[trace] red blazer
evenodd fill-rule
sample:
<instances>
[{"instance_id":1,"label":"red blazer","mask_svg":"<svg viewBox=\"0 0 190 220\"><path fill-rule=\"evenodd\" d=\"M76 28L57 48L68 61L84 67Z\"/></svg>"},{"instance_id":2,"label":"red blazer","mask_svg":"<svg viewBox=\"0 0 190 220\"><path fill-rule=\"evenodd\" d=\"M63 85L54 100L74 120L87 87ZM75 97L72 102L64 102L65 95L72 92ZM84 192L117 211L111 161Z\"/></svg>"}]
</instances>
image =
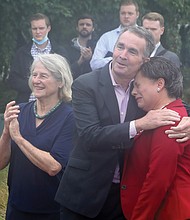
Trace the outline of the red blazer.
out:
<instances>
[{"instance_id":1,"label":"red blazer","mask_svg":"<svg viewBox=\"0 0 190 220\"><path fill-rule=\"evenodd\" d=\"M175 139L169 139L167 135L163 132L171 126L164 126L156 129L142 132L135 138L134 146L128 151L126 155L121 185L121 197L122 209L127 220L150 220L154 219L161 220L181 220L190 219L190 141L183 143L177 143ZM180 99L168 104L167 108L177 111L182 117L187 115L186 111Z\"/></svg>"}]
</instances>

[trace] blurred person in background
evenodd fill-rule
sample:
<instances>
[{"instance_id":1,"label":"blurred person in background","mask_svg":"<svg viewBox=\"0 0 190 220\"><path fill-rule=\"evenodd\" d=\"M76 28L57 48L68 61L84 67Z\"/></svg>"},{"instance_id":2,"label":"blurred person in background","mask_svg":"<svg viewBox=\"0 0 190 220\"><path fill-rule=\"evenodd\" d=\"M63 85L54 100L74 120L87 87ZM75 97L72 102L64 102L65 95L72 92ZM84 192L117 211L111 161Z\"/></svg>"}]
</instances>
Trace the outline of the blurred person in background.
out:
<instances>
[{"instance_id":1,"label":"blurred person in background","mask_svg":"<svg viewBox=\"0 0 190 220\"><path fill-rule=\"evenodd\" d=\"M179 57L175 53L165 49L161 43L161 37L164 33L165 28L164 25L164 17L160 14L156 12L149 12L142 17L142 26L151 32L154 38L155 42L155 48L151 55L151 57L156 56L160 56L164 57L169 60L179 68L180 68L181 64Z\"/></svg>"},{"instance_id":2,"label":"blurred person in background","mask_svg":"<svg viewBox=\"0 0 190 220\"><path fill-rule=\"evenodd\" d=\"M115 44L119 36L123 29L132 26L136 26L137 24L137 20L139 16L139 7L136 1L134 0L122 0L120 4L119 15L120 23L119 27L113 30L107 32L103 34L100 38L97 43L91 60L90 63L92 70L94 70L102 67L110 61L112 60L112 57Z\"/></svg>"},{"instance_id":3,"label":"blurred person in background","mask_svg":"<svg viewBox=\"0 0 190 220\"><path fill-rule=\"evenodd\" d=\"M85 73L91 72L90 62L96 43L96 41L94 35L93 36L94 30L94 20L92 16L88 14L84 14L79 17L78 16L77 22L76 29L78 33L78 36L72 39L68 48L69 58L71 66L72 73L74 79L81 75Z\"/></svg>"},{"instance_id":4,"label":"blurred person in background","mask_svg":"<svg viewBox=\"0 0 190 220\"><path fill-rule=\"evenodd\" d=\"M10 68L10 72L8 80L8 83L17 93L16 103L18 104L24 102L35 100L35 97L31 94L31 90L28 84L28 79L30 75L30 67L33 61L37 55L41 54L45 54L56 53L68 59L68 55L64 47L60 46L54 41L49 39L48 35L51 29L50 19L45 15L41 13L38 13L31 16L30 21L31 28L32 40L17 50L15 55L13 57Z\"/></svg>"}]
</instances>

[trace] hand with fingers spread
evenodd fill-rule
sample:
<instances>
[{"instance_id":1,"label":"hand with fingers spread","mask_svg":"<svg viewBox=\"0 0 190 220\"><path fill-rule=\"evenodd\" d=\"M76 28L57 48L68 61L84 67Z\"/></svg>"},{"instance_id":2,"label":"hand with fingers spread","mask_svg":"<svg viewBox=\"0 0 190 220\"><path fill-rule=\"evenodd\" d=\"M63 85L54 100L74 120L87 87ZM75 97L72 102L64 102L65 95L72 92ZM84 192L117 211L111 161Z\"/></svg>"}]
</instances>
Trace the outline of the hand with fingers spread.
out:
<instances>
[{"instance_id":1,"label":"hand with fingers spread","mask_svg":"<svg viewBox=\"0 0 190 220\"><path fill-rule=\"evenodd\" d=\"M176 121L180 121L180 117L178 113L169 109L159 109L157 110L150 110L144 117L139 119L135 121L136 128L138 132L143 130L147 130L154 129L158 127L166 125L170 125L175 124Z\"/></svg>"},{"instance_id":2,"label":"hand with fingers spread","mask_svg":"<svg viewBox=\"0 0 190 220\"><path fill-rule=\"evenodd\" d=\"M179 142L184 142L190 139L190 117L183 117L179 124L175 127L171 127L171 129L170 130L166 130L166 132L164 133L168 134L168 137L171 138L176 138L176 141Z\"/></svg>"}]
</instances>

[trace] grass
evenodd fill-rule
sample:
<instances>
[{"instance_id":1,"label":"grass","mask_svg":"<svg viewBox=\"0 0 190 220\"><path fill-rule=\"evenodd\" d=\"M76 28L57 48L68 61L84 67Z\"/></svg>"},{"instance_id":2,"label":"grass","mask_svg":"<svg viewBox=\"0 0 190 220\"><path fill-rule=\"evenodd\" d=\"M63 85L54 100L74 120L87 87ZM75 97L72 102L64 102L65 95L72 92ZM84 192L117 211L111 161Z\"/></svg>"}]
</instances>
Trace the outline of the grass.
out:
<instances>
[{"instance_id":1,"label":"grass","mask_svg":"<svg viewBox=\"0 0 190 220\"><path fill-rule=\"evenodd\" d=\"M7 202L8 195L7 188L7 176L8 168L6 168L0 171L0 220L4 220L5 218L5 214ZM6 104L15 97L15 92L13 91L0 79L0 113L3 113L5 108ZM0 136L3 126L3 116L4 115L0 114Z\"/></svg>"},{"instance_id":2,"label":"grass","mask_svg":"<svg viewBox=\"0 0 190 220\"><path fill-rule=\"evenodd\" d=\"M0 220L4 220L5 219L5 215L7 200L8 195L7 188L7 174L8 168L6 168L0 171Z\"/></svg>"}]
</instances>

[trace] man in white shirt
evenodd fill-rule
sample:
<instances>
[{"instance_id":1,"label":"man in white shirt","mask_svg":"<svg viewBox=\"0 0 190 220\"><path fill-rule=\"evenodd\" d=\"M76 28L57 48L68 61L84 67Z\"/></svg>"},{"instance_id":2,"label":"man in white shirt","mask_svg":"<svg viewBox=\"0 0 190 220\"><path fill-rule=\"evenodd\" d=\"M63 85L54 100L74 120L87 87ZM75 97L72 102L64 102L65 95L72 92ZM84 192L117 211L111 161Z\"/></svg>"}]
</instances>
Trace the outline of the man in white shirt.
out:
<instances>
[{"instance_id":1,"label":"man in white shirt","mask_svg":"<svg viewBox=\"0 0 190 220\"><path fill-rule=\"evenodd\" d=\"M164 32L164 19L162 15L156 12L150 12L148 13L142 17L142 26L151 32L154 38L155 42L155 48L151 55L151 57L156 56L160 56L164 57L174 63L179 69L181 65L181 63L179 57L175 53L165 49L162 45L160 41L162 36Z\"/></svg>"},{"instance_id":2,"label":"man in white shirt","mask_svg":"<svg viewBox=\"0 0 190 220\"><path fill-rule=\"evenodd\" d=\"M115 44L122 29L131 26L136 25L137 20L139 16L139 9L138 5L135 0L123 0L120 5L119 17L120 19L120 26L117 28L113 30L107 32L103 34L100 38L97 43L90 63L92 70L97 69L102 67L106 64L111 60L112 60L112 55Z\"/></svg>"}]
</instances>

